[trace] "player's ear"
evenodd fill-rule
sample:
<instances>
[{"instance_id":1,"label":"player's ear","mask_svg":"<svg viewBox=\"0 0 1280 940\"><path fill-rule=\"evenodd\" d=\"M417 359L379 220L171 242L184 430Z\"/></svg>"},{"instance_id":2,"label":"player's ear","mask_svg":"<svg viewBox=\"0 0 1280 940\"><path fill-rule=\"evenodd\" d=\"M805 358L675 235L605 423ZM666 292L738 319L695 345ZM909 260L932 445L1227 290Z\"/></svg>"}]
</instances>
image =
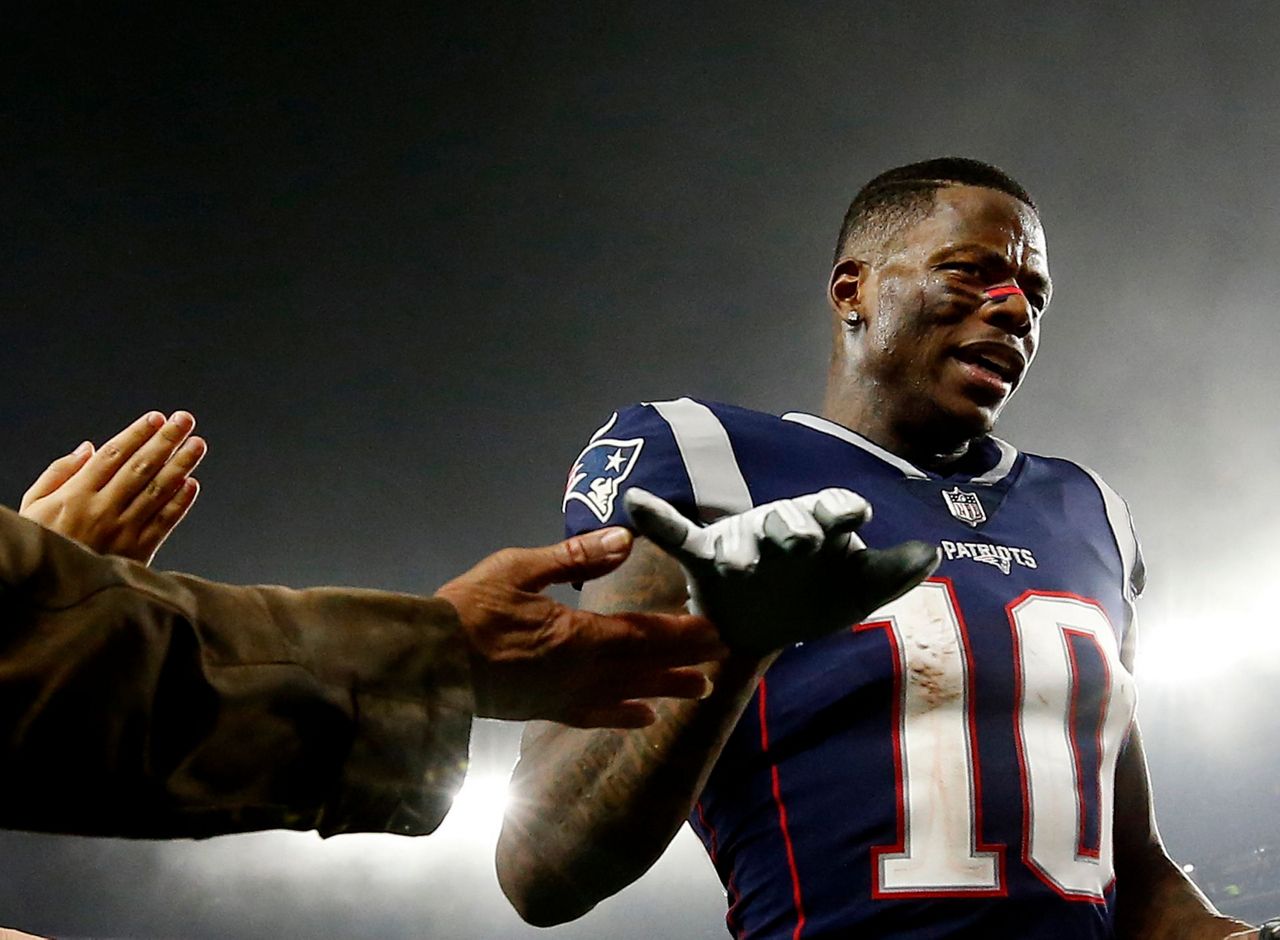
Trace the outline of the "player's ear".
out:
<instances>
[{"instance_id":1,"label":"player's ear","mask_svg":"<svg viewBox=\"0 0 1280 940\"><path fill-rule=\"evenodd\" d=\"M863 284L867 266L864 262L852 257L844 257L839 260L832 269L828 287L828 298L833 311L839 319L849 322L857 322L861 315L862 304L864 297Z\"/></svg>"}]
</instances>

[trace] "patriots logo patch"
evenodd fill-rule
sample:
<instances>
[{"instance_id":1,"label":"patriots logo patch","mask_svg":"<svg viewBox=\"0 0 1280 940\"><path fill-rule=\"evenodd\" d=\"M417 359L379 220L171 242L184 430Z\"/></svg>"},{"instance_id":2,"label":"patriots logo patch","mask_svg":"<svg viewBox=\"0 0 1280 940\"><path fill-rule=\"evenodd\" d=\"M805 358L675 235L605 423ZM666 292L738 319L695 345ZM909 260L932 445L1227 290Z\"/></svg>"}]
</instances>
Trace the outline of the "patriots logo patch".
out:
<instances>
[{"instance_id":1,"label":"patriots logo patch","mask_svg":"<svg viewBox=\"0 0 1280 940\"><path fill-rule=\"evenodd\" d=\"M591 442L578 457L570 472L562 505L562 511L574 500L584 503L602 523L607 522L612 515L621 484L631 472L644 445L644 438L625 439L599 438Z\"/></svg>"}]
</instances>

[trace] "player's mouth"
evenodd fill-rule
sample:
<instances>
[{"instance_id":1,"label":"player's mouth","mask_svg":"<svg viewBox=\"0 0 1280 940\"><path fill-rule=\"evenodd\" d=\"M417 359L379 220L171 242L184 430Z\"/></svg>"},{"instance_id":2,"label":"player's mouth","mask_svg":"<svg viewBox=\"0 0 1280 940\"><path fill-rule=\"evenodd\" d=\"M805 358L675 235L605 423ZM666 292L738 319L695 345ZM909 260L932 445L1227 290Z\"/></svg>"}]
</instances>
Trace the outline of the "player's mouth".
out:
<instances>
[{"instance_id":1,"label":"player's mouth","mask_svg":"<svg viewBox=\"0 0 1280 940\"><path fill-rule=\"evenodd\" d=\"M952 355L960 364L966 376L972 384L1004 396L1010 394L1020 381L1026 367L1026 358L1020 349L1010 344L997 341L982 340L963 344L952 351Z\"/></svg>"}]
</instances>

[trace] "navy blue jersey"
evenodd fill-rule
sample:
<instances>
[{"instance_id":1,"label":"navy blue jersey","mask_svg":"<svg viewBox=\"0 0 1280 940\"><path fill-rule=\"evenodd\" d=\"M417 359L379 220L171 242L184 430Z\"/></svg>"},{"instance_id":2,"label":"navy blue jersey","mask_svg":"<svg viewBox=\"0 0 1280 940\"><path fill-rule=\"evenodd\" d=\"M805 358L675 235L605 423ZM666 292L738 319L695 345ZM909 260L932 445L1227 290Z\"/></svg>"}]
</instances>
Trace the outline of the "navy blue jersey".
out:
<instances>
[{"instance_id":1,"label":"navy blue jersey","mask_svg":"<svg viewBox=\"0 0 1280 940\"><path fill-rule=\"evenodd\" d=\"M619 496L629 485L643 486L703 522L766 502L840 485L869 499L875 515L860 533L874 547L917 538L940 545L944 561L931 579L848 630L785 650L768 671L724 750L690 819L729 893L729 931L750 940L794 940L845 937L1105 938L1113 935L1112 813L1115 766L1132 721L1136 689L1123 660L1143 569L1124 502L1092 472L1068 461L1025 454L994 438L985 439L946 477L920 470L841 426L808 414L771 415L684 399L628 408L598 430L571 470L564 503L568 533L628 522Z\"/></svg>"}]
</instances>

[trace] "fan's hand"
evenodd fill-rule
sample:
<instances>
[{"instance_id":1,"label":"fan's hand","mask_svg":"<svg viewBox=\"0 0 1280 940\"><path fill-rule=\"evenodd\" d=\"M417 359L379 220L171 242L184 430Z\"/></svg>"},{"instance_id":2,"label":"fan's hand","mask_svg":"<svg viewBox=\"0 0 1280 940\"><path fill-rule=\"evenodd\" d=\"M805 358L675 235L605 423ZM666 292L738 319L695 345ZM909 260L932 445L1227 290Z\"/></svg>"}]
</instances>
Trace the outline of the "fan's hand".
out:
<instances>
[{"instance_id":1,"label":"fan's hand","mask_svg":"<svg viewBox=\"0 0 1280 940\"><path fill-rule=\"evenodd\" d=\"M199 486L192 474L208 450L203 438L191 435L196 420L189 412L175 411L168 419L154 410L139 418L96 451L89 441L52 463L28 490L21 501L21 515L102 554L115 554L149 565L159 547L185 517L198 495Z\"/></svg>"}]
</instances>

